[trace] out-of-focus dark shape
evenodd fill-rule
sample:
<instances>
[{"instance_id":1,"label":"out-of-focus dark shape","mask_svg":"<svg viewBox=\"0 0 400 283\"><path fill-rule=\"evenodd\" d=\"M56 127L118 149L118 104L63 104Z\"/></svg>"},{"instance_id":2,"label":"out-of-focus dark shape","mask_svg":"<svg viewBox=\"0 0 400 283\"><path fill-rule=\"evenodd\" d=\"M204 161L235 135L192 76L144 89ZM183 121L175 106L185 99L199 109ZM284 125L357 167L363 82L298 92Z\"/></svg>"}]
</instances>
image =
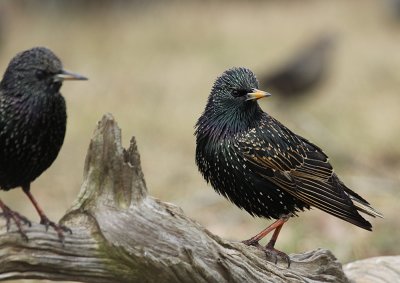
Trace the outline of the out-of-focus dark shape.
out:
<instances>
[{"instance_id":1,"label":"out-of-focus dark shape","mask_svg":"<svg viewBox=\"0 0 400 283\"><path fill-rule=\"evenodd\" d=\"M144 7L149 5L153 3L160 2L153 0L134 0L130 1L126 0L116 0L112 1L104 0L71 0L65 1L43 0L41 1L41 5L38 5L32 1L26 0L14 0L15 5L21 9L28 10L40 10L41 12L45 11L53 13L57 11L64 14L75 13L91 13L91 14L104 11L108 12L124 10L134 8Z\"/></svg>"},{"instance_id":2,"label":"out-of-focus dark shape","mask_svg":"<svg viewBox=\"0 0 400 283\"><path fill-rule=\"evenodd\" d=\"M393 21L400 22L400 0L385 0L386 8L387 13Z\"/></svg>"},{"instance_id":3,"label":"out-of-focus dark shape","mask_svg":"<svg viewBox=\"0 0 400 283\"><path fill-rule=\"evenodd\" d=\"M286 98L293 98L310 91L318 86L323 82L329 68L333 45L335 37L330 34L324 34L308 45L279 68L260 76L260 84L261 88L266 89L271 93L280 95Z\"/></svg>"}]
</instances>

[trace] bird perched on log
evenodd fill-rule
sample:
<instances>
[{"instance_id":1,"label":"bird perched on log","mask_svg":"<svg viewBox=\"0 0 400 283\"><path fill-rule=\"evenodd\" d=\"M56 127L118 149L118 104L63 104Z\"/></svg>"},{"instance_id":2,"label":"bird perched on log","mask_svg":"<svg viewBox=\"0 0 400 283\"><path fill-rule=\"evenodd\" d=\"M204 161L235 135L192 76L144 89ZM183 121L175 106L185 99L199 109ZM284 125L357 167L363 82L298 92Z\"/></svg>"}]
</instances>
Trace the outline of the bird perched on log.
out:
<instances>
[{"instance_id":1,"label":"bird perched on log","mask_svg":"<svg viewBox=\"0 0 400 283\"><path fill-rule=\"evenodd\" d=\"M17 54L9 64L0 83L0 189L7 191L17 187L21 187L32 203L40 216L40 223L48 227L53 227L62 242L64 238L63 232L71 232L69 228L50 221L38 204L30 191L30 184L48 168L56 158L64 141L67 117L65 100L59 91L64 80L86 80L87 78L64 70L61 61L48 48L38 47ZM0 200L1 215L7 219L7 228L10 228L10 220L14 221L23 237L27 238L21 227L22 223L31 225L29 220L11 209Z\"/></svg>"},{"instance_id":2,"label":"bird perched on log","mask_svg":"<svg viewBox=\"0 0 400 283\"><path fill-rule=\"evenodd\" d=\"M258 90L258 82L253 72L245 68L233 68L224 72L215 82L203 113L196 124L196 164L207 182L211 183L216 192L224 196L240 208L245 210L253 216L277 219L274 223L255 236L243 243L261 248L258 242L270 232L274 230L270 242L262 249L276 260L278 255L285 258L290 266L290 259L286 254L273 248L284 222L299 212L312 207L318 208L330 214L367 230L372 230L371 224L358 213L361 212L374 217L382 215L371 207L367 201L345 185L334 172L326 154L317 146L306 139L294 133L261 109L257 102L258 99L270 96L267 92Z\"/></svg>"},{"instance_id":3,"label":"bird perched on log","mask_svg":"<svg viewBox=\"0 0 400 283\"><path fill-rule=\"evenodd\" d=\"M269 89L286 98L297 97L310 91L319 85L323 81L328 70L330 58L332 54L332 49L334 41L334 37L331 35L323 35L302 50L286 63L276 70L261 76L260 81L261 87Z\"/></svg>"}]
</instances>

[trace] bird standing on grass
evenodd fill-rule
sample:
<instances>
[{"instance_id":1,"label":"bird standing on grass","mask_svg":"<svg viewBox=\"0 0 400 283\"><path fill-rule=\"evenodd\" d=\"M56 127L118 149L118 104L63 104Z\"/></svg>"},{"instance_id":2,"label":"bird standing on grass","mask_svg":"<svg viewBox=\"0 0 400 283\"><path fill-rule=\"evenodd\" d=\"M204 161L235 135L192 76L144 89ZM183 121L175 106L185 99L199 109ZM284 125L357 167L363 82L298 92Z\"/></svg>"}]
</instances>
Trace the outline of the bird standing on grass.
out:
<instances>
[{"instance_id":1,"label":"bird standing on grass","mask_svg":"<svg viewBox=\"0 0 400 283\"><path fill-rule=\"evenodd\" d=\"M46 230L50 225L57 233L62 242L64 238L63 232L72 232L69 228L55 223L49 220L30 192L30 184L48 168L56 158L64 141L67 120L65 100L59 91L64 80L86 80L85 77L63 70L61 61L48 48L38 47L17 54L10 62L0 83L0 189L7 191L17 187L21 187L32 203L40 216L40 223L46 226ZM24 239L28 239L21 226L23 222L30 225L30 221L18 213L13 211L0 200L1 215L6 218L8 230L12 219L15 223Z\"/></svg>"},{"instance_id":2,"label":"bird standing on grass","mask_svg":"<svg viewBox=\"0 0 400 283\"><path fill-rule=\"evenodd\" d=\"M258 82L253 72L245 68L233 68L226 71L216 80L203 113L196 124L196 164L204 177L216 191L253 216L277 219L274 223L255 236L243 243L259 247L277 260L277 256L281 256L290 264L290 259L286 254L273 248L284 222L301 211L315 207L330 214L367 230L372 230L371 224L361 216L360 211L373 217L382 215L371 207L367 201L347 187L334 172L327 156L321 149L304 138L295 134L274 118L262 111L256 101L271 94L258 90ZM271 231L275 231L266 247L262 247L258 242Z\"/></svg>"}]
</instances>

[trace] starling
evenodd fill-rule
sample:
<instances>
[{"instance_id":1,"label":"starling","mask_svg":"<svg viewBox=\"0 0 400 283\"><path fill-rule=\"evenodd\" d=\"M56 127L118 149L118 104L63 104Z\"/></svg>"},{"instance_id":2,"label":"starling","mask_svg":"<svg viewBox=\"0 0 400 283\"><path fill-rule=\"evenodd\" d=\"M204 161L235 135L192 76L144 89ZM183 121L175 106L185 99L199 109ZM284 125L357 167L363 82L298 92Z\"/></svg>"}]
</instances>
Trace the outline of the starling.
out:
<instances>
[{"instance_id":1,"label":"starling","mask_svg":"<svg viewBox=\"0 0 400 283\"><path fill-rule=\"evenodd\" d=\"M359 211L374 217L382 215L371 207L367 201L347 187L334 172L326 154L317 146L306 139L294 133L261 109L256 100L271 95L258 89L258 82L253 72L245 68L233 68L224 72L215 82L203 113L196 124L196 163L205 180L213 186L214 190L253 216L276 219L274 223L261 232L243 243L261 248L269 255L274 257L276 262L277 256L281 256L290 264L290 259L286 254L273 248L282 226L291 216L295 216L298 212L315 207L364 229L371 230L371 224L360 215ZM263 248L258 242L272 230L275 230L268 244Z\"/></svg>"},{"instance_id":2,"label":"starling","mask_svg":"<svg viewBox=\"0 0 400 283\"><path fill-rule=\"evenodd\" d=\"M67 120L65 100L59 91L64 80L86 80L85 77L63 70L61 61L48 48L37 47L17 54L10 62L0 83L0 189L7 191L17 187L21 187L32 203L40 216L40 223L46 226L46 231L49 226L53 227L62 242L64 238L63 232L72 232L69 228L55 223L49 220L30 192L30 184L48 168L56 158L64 141ZM31 225L29 220L18 213L13 211L0 200L1 215L7 219L7 230L10 225L10 220L14 221L23 237L27 238L21 227L21 222Z\"/></svg>"},{"instance_id":3,"label":"starling","mask_svg":"<svg viewBox=\"0 0 400 283\"><path fill-rule=\"evenodd\" d=\"M297 54L290 60L275 71L263 75L260 79L260 85L263 87L268 87L283 97L289 98L293 97L297 97L308 92L319 85L325 78L329 65L329 61L334 41L334 36L326 34L316 39Z\"/></svg>"}]
</instances>

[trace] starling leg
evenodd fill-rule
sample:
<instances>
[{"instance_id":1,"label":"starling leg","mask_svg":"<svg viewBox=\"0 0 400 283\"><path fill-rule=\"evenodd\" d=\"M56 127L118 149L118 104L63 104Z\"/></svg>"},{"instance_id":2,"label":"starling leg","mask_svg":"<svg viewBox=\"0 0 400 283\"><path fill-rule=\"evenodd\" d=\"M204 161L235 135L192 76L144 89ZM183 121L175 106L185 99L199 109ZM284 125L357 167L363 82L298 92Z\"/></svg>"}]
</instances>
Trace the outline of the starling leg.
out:
<instances>
[{"instance_id":1,"label":"starling leg","mask_svg":"<svg viewBox=\"0 0 400 283\"><path fill-rule=\"evenodd\" d=\"M277 261L277 257L279 256L283 258L287 261L288 265L288 269L290 267L291 261L289 256L285 253L274 248L274 246L275 244L281 229L283 226L283 225L287 220L286 221L282 223L283 224L276 228L270 240L266 246L265 245L264 251L268 257L269 256L270 256L274 258L275 262L276 265Z\"/></svg>"},{"instance_id":2,"label":"starling leg","mask_svg":"<svg viewBox=\"0 0 400 283\"><path fill-rule=\"evenodd\" d=\"M290 258L284 253L280 251L275 249L274 246L278 237L280 231L284 223L288 221L290 215L284 215L269 226L253 237L247 240L243 241L243 243L250 246L254 246L258 248L263 250L267 255L274 258L275 263L277 263L277 257L278 255L286 259L288 263L288 267L290 267ZM263 248L258 242L262 239L273 230L275 230L268 244Z\"/></svg>"},{"instance_id":3,"label":"starling leg","mask_svg":"<svg viewBox=\"0 0 400 283\"><path fill-rule=\"evenodd\" d=\"M22 187L24 192L28 197L34 206L36 210L40 217L40 224L45 225L47 231L49 226L54 227L52 228L56 231L61 242L64 243L64 232L69 232L71 235L72 233L71 229L63 225L56 224L55 222L51 221L50 221L41 208L36 200L33 196L30 191L30 185L26 185Z\"/></svg>"},{"instance_id":4,"label":"starling leg","mask_svg":"<svg viewBox=\"0 0 400 283\"><path fill-rule=\"evenodd\" d=\"M6 224L7 232L8 230L9 232L11 219L13 220L17 227L19 232L23 238L28 242L28 238L26 234L22 229L22 223L31 226L31 222L25 217L18 213L12 210L7 206L0 200L0 207L3 212L1 214L0 212L0 216L3 216L6 220Z\"/></svg>"},{"instance_id":5,"label":"starling leg","mask_svg":"<svg viewBox=\"0 0 400 283\"><path fill-rule=\"evenodd\" d=\"M288 219L288 217L286 216L277 220L269 226L253 237L247 240L243 241L244 244L251 246L262 246L257 243L262 239L268 234L272 231L282 226Z\"/></svg>"}]
</instances>

